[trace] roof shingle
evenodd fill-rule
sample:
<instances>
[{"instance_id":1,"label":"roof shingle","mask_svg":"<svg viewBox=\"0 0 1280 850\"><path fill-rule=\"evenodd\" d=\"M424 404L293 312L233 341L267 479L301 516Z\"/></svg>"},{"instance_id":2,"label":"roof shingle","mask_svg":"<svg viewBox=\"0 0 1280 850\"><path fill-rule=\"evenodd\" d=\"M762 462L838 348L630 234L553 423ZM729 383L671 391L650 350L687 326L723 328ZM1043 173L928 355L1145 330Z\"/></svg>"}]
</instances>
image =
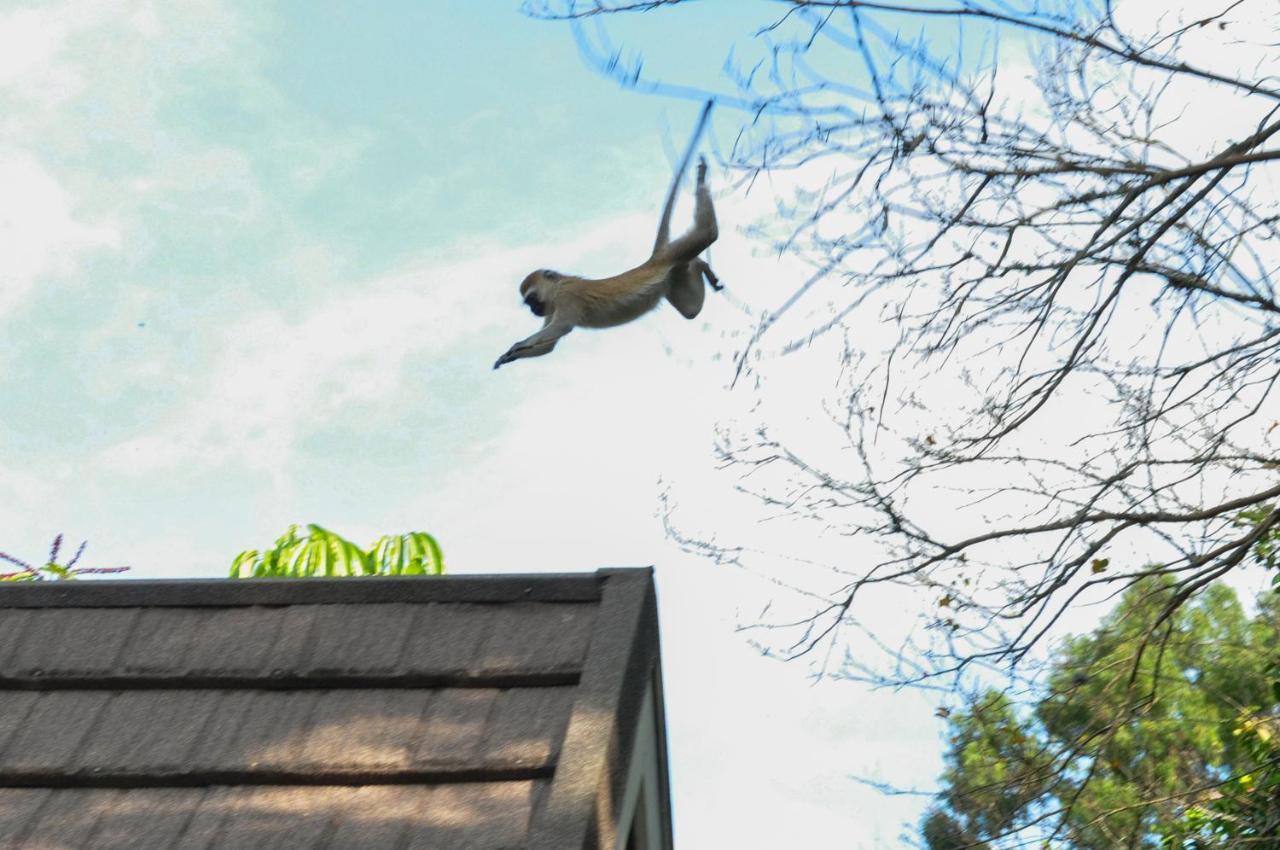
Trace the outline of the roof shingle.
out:
<instances>
[{"instance_id":1,"label":"roof shingle","mask_svg":"<svg viewBox=\"0 0 1280 850\"><path fill-rule=\"evenodd\" d=\"M604 799L618 796L618 743L634 726L636 697L657 675L657 635L649 570L618 570L582 576L163 582L98 582L0 587L0 846L19 848L385 848L424 847L487 850L588 846ZM583 790L581 776L596 776L595 788Z\"/></svg>"}]
</instances>

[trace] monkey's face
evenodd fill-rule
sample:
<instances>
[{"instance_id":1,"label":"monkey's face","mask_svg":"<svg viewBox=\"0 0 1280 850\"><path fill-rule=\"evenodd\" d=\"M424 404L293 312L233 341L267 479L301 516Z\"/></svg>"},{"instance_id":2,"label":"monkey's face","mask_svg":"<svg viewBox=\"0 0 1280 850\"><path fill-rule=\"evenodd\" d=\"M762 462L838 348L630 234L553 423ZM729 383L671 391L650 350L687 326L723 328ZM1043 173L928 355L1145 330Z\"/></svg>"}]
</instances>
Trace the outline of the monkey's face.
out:
<instances>
[{"instance_id":1,"label":"monkey's face","mask_svg":"<svg viewBox=\"0 0 1280 850\"><path fill-rule=\"evenodd\" d=\"M545 317L548 312L548 304L554 301L555 292L562 277L557 272L546 270L538 270L527 276L521 284L520 289L524 302L534 315L538 317Z\"/></svg>"},{"instance_id":2,"label":"monkey's face","mask_svg":"<svg viewBox=\"0 0 1280 850\"><path fill-rule=\"evenodd\" d=\"M525 296L524 301L533 314L538 317L544 317L546 314L546 306L536 292L530 292Z\"/></svg>"}]
</instances>

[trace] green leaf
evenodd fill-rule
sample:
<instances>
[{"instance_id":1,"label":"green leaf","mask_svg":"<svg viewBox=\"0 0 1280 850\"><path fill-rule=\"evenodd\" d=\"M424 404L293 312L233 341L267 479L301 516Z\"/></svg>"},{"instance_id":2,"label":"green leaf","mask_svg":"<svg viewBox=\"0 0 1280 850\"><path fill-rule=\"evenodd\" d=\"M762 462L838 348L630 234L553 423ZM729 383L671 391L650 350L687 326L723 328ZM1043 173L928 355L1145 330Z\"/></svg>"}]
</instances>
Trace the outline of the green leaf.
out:
<instances>
[{"instance_id":1,"label":"green leaf","mask_svg":"<svg viewBox=\"0 0 1280 850\"><path fill-rule=\"evenodd\" d=\"M243 578L252 576L257 574L257 570L262 560L260 554L257 550L245 550L235 557L230 568L230 577L235 578Z\"/></svg>"},{"instance_id":2,"label":"green leaf","mask_svg":"<svg viewBox=\"0 0 1280 850\"><path fill-rule=\"evenodd\" d=\"M316 575L351 577L366 575L441 575L444 571L442 551L435 539L424 532L412 532L402 535L386 535L378 539L368 551L333 531L315 524L308 524L305 535L299 535L298 526L293 525L278 539L272 549L262 553L252 549L242 552L233 560L230 575L234 577L258 576L265 577L307 577Z\"/></svg>"}]
</instances>

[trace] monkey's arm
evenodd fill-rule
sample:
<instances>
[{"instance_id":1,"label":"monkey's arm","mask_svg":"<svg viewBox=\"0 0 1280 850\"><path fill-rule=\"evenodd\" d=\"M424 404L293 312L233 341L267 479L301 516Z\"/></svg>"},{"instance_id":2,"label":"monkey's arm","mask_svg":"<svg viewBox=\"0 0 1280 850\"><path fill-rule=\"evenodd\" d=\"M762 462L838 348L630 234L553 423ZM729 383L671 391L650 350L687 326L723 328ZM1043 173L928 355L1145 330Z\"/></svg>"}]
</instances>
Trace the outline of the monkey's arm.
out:
<instances>
[{"instance_id":1,"label":"monkey's arm","mask_svg":"<svg viewBox=\"0 0 1280 850\"><path fill-rule=\"evenodd\" d=\"M494 369L518 359L542 356L552 351L559 339L570 332L574 324L570 322L556 321L554 315L549 317L541 330L527 338L516 343L494 363Z\"/></svg>"}]
</instances>

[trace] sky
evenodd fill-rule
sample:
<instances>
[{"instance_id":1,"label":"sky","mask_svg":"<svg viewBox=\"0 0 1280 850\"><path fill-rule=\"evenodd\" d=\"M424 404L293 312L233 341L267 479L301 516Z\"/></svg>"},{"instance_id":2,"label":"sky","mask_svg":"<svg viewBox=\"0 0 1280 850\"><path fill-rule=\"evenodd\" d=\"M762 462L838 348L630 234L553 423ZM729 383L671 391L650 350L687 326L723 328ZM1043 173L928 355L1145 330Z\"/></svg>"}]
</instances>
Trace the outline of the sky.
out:
<instances>
[{"instance_id":1,"label":"sky","mask_svg":"<svg viewBox=\"0 0 1280 850\"><path fill-rule=\"evenodd\" d=\"M451 573L578 570L653 564L657 571L678 846L892 847L921 804L912 798L882 798L853 775L928 785L938 770L937 722L922 696L874 692L761 656L741 630L779 593L771 575L745 573L685 554L664 533L659 505L666 494L677 521L699 529L733 522L736 494L713 470L714 430L751 402L728 387L733 347L802 274L740 234L770 197L717 199L722 235L710 256L733 297L709 296L703 315L690 323L668 309L609 333L573 333L551 357L490 371L495 356L539 326L520 305L516 284L533 267L604 276L645 257L674 158L696 116L697 103L625 93L583 65L568 28L521 18L512 2L253 3L224 0L0 1L0 479L0 550L39 560L56 533L89 541L88 564L130 564L132 578L222 576L237 551L266 546L291 522L316 522L360 541L416 528L439 538ZM715 83L727 52L759 25L759 3L683 12L647 58L685 77ZM642 36L664 23L654 16L634 23Z\"/></svg>"},{"instance_id":2,"label":"sky","mask_svg":"<svg viewBox=\"0 0 1280 850\"><path fill-rule=\"evenodd\" d=\"M618 330L571 333L550 356L491 371L494 358L540 325L521 305L516 286L535 267L602 277L645 259L674 159L697 115L697 102L625 92L584 65L567 27L521 17L515 0L380 0L375 4L298 0L0 0L0 515L0 550L39 560L56 533L89 541L88 564L129 564L133 578L222 576L239 550L266 547L291 523L317 522L360 542L413 529L440 540L450 573L569 571L654 564L658 586L677 847L897 847L924 805L921 797L884 797L856 777L930 789L940 769L942 726L925 694L877 691L760 655L750 629L766 606L806 608L778 582L838 587L792 563L742 570L684 553L664 531L664 503L678 529L734 540L741 530L785 539L776 526L755 526L743 496L715 466L716 428L758 419L760 395L731 387L733 359L759 317L783 302L808 271L768 252L742 232L772 208L772 185L745 195L715 183L721 236L709 255L729 294L712 294L694 322L665 308ZM630 18L624 27L658 75L722 87L725 56L748 49L770 3L737 0ZM772 370L768 415L788 417L799 433L824 421L830 374L797 357ZM877 612L886 631L917 613L919 599L896 597ZM892 328L855 318L868 345ZM732 142L722 116L707 144ZM677 209L676 229L689 220L687 190ZM866 553L828 549L849 561Z\"/></svg>"}]
</instances>

